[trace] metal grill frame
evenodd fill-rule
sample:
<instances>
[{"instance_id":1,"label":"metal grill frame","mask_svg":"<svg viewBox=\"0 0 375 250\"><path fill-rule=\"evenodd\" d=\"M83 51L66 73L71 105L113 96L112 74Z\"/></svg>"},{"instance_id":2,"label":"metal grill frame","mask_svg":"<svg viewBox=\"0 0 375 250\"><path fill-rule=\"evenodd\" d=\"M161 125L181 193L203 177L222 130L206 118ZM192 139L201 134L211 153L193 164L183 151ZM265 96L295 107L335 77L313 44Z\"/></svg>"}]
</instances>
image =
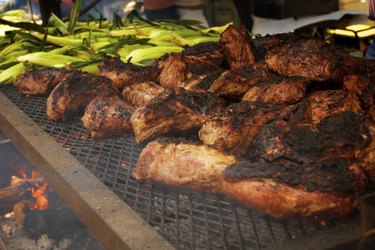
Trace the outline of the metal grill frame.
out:
<instances>
[{"instance_id":1,"label":"metal grill frame","mask_svg":"<svg viewBox=\"0 0 375 250\"><path fill-rule=\"evenodd\" d=\"M75 184L80 184L78 190L89 189L95 204L101 203L103 207L111 208L113 203L121 205L119 210L127 215L119 217L112 215L104 221L116 219L116 230L121 230L121 236L115 237L122 247L126 246L133 249L145 249L132 242L127 242L132 235L138 239L147 232L150 236L154 235L156 244L151 249L164 249L174 247L180 249L253 249L276 248L287 244L290 249L296 241L296 249L302 246L306 246L306 240L313 239L319 244L334 247L346 242L352 242L359 238L357 234L352 232L358 228L358 215L354 215L348 220L332 222L326 225L322 225L299 221L283 222L274 220L260 213L251 210L221 195L202 192L190 192L186 190L176 190L155 186L151 187L136 182L130 175L133 168L144 145L136 145L132 135L98 141L91 139L78 118L69 122L57 123L48 121L45 114L46 97L24 96L11 86L1 86L0 93L0 127L21 151L33 163L36 154L46 154L60 160L62 154L64 159L68 157L79 169L68 174L71 175L78 171L81 178L90 179L89 183L77 183L77 176L72 176L73 183L64 183L73 192L77 192ZM19 118L20 114L26 120L29 127L38 127L37 135L30 135L41 144L54 144L55 152L50 152L49 148L42 147L32 151L24 146L30 138L17 142L17 138L26 137L27 133L34 132L17 128L17 120L11 124L10 120ZM39 169L41 173L67 204L74 207L74 199L67 197L66 191L59 187L65 180L67 176L62 175L62 180L56 181L56 173L51 173L51 166L46 166ZM98 238L105 247L113 249L113 243L107 243L107 237L101 236L103 230L92 229L92 219L87 215L82 215L81 207L71 208ZM345 239L330 237L325 237L327 231L337 231L339 227L343 236L347 230L342 226L348 226L349 233ZM130 230L127 221L137 218ZM90 186L91 182L100 187L98 190ZM163 236L169 243L157 237L158 233ZM305 241L299 244L296 238L302 239ZM97 208L90 213L100 213ZM39 164L33 164L37 169ZM144 244L150 241L148 237ZM48 165L54 165L51 161Z\"/></svg>"}]
</instances>

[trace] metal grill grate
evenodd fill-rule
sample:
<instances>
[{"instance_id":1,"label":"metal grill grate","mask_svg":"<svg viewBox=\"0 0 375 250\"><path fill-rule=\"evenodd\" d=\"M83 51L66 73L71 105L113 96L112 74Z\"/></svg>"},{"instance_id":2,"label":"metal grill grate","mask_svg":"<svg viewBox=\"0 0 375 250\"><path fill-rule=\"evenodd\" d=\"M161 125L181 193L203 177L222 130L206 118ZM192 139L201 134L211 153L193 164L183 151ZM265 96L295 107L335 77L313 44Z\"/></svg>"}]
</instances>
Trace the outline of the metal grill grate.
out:
<instances>
[{"instance_id":1,"label":"metal grill grate","mask_svg":"<svg viewBox=\"0 0 375 250\"><path fill-rule=\"evenodd\" d=\"M274 220L260 213L245 208L239 204L221 195L208 193L192 192L156 187L150 187L137 183L130 175L133 168L141 151L142 147L135 144L133 135L128 135L121 138L101 140L92 140L79 119L70 122L58 123L48 121L45 114L46 97L26 97L21 94L12 86L1 86L0 90L25 113L74 156L116 194L122 199L158 232L179 249L259 249L264 248L274 243L281 243L297 237L303 234L309 234L334 225L335 221L325 226L303 222L282 222Z\"/></svg>"}]
</instances>

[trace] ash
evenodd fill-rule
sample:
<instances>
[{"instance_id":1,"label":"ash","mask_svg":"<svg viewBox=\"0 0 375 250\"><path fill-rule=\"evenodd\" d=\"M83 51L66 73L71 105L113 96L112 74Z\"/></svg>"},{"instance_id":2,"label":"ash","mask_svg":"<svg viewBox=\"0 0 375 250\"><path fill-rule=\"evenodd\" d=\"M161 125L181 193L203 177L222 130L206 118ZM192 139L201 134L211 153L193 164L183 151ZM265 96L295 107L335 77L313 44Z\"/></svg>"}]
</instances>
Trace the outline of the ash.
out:
<instances>
[{"instance_id":1,"label":"ash","mask_svg":"<svg viewBox=\"0 0 375 250\"><path fill-rule=\"evenodd\" d=\"M46 234L42 234L37 238L33 238L29 231L24 228L16 219L13 212L0 217L0 250L11 250L73 250L77 249L88 250L101 250L102 248L93 236L87 231L85 227L76 228L73 237L65 237L59 240L54 239Z\"/></svg>"}]
</instances>

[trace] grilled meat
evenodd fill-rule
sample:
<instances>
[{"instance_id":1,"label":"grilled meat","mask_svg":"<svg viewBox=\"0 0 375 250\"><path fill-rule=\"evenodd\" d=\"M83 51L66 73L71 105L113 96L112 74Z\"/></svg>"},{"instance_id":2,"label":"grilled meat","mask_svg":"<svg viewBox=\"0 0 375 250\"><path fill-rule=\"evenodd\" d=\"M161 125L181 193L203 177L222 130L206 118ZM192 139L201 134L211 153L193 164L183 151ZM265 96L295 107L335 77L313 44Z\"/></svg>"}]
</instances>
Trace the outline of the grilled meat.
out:
<instances>
[{"instance_id":1,"label":"grilled meat","mask_svg":"<svg viewBox=\"0 0 375 250\"><path fill-rule=\"evenodd\" d=\"M364 66L364 60L352 56L331 46L324 41L316 38L311 38L307 39L294 40L276 47L272 47L266 54L265 61L270 68L279 74L285 76L303 76L311 80L322 81L330 80L341 81L345 75L352 74L362 70Z\"/></svg>"},{"instance_id":2,"label":"grilled meat","mask_svg":"<svg viewBox=\"0 0 375 250\"><path fill-rule=\"evenodd\" d=\"M242 98L243 101L260 102L276 104L293 104L299 102L305 95L307 86L310 81L306 78L302 77L273 77L261 82L259 82L251 87Z\"/></svg>"},{"instance_id":3,"label":"grilled meat","mask_svg":"<svg viewBox=\"0 0 375 250\"><path fill-rule=\"evenodd\" d=\"M240 202L246 206L255 209L278 219L303 218L311 219L321 221L343 217L355 211L359 207L358 195L363 192L366 182L366 178L360 168L354 164L341 159L331 159L326 161L306 164L296 163L289 164L269 163L262 164L258 163L242 162L235 164L230 167L225 169L224 174L223 190L226 195Z\"/></svg>"},{"instance_id":4,"label":"grilled meat","mask_svg":"<svg viewBox=\"0 0 375 250\"><path fill-rule=\"evenodd\" d=\"M211 93L197 92L187 91L181 88L166 90L151 100L145 107L139 108L134 112L131 118L131 121L135 134L136 143L140 143L170 132L188 132L195 129L199 129L206 120L211 116L219 113L222 109L224 105L223 101Z\"/></svg>"},{"instance_id":5,"label":"grilled meat","mask_svg":"<svg viewBox=\"0 0 375 250\"><path fill-rule=\"evenodd\" d=\"M99 66L98 74L107 77L113 81L113 87L121 91L122 91L124 87L136 83L148 81L154 81L159 77L160 70L155 67L148 66L144 67L135 65L130 63L126 63L122 62L119 58L110 57L106 57L103 61Z\"/></svg>"},{"instance_id":6,"label":"grilled meat","mask_svg":"<svg viewBox=\"0 0 375 250\"><path fill-rule=\"evenodd\" d=\"M117 92L112 87L112 81L105 77L87 73L82 73L78 74L73 74L66 78L53 89L47 100L47 118L53 121L66 120L75 115L80 115L90 101L100 94L107 93L110 95L117 95Z\"/></svg>"},{"instance_id":7,"label":"grilled meat","mask_svg":"<svg viewBox=\"0 0 375 250\"><path fill-rule=\"evenodd\" d=\"M370 141L368 129L364 121L364 115L360 107L359 99L345 91L335 90L329 91L321 91L313 93L301 102L294 111L279 119L276 119L266 124L262 127L250 146L245 157L255 161L264 160L268 162L274 162L280 160L286 161L307 162L307 163L321 161L322 159L339 158L353 159L355 151L367 147Z\"/></svg>"},{"instance_id":8,"label":"grilled meat","mask_svg":"<svg viewBox=\"0 0 375 250\"><path fill-rule=\"evenodd\" d=\"M367 111L366 124L369 130L371 141L370 145L368 147L360 149L356 151L355 155L359 162L359 164L364 170L368 176L375 177L375 79L374 81L375 73L367 75L351 75L344 78L344 86L349 92L354 94L358 96L361 101L362 107Z\"/></svg>"},{"instance_id":9,"label":"grilled meat","mask_svg":"<svg viewBox=\"0 0 375 250\"><path fill-rule=\"evenodd\" d=\"M82 73L78 71L70 71L61 69L53 68L49 68L47 69L35 70L24 73L26 74L21 75L16 84L17 87L20 92L27 95L45 95L50 93L56 85L62 81L67 77L71 75L79 75Z\"/></svg>"},{"instance_id":10,"label":"grilled meat","mask_svg":"<svg viewBox=\"0 0 375 250\"><path fill-rule=\"evenodd\" d=\"M143 82L130 85L125 87L122 93L124 101L134 107L140 107L144 106L153 98L159 94L164 91L164 88L159 85L158 85L153 82L149 81L147 82Z\"/></svg>"},{"instance_id":11,"label":"grilled meat","mask_svg":"<svg viewBox=\"0 0 375 250\"><path fill-rule=\"evenodd\" d=\"M160 139L151 142L143 149L140 155L135 168L131 175L138 181L142 181L150 183L159 183L165 185L190 188L190 189L214 191L219 192L221 189L221 174L225 168L236 162L235 156L227 155L215 149L202 145L186 141L180 141L164 139Z\"/></svg>"},{"instance_id":12,"label":"grilled meat","mask_svg":"<svg viewBox=\"0 0 375 250\"><path fill-rule=\"evenodd\" d=\"M211 64L219 66L219 67L223 65L225 60L224 55L222 51L222 47L221 43L217 42L203 42L205 43L200 43L190 47L185 48L185 49L182 53L184 56L198 59L198 60L207 62Z\"/></svg>"},{"instance_id":13,"label":"grilled meat","mask_svg":"<svg viewBox=\"0 0 375 250\"><path fill-rule=\"evenodd\" d=\"M250 67L241 68L230 70L225 71L221 76L216 79L211 86L208 91L212 92L221 97L224 97L232 99L236 99L240 98L248 91L250 87L257 83L265 80L275 75L269 70L265 69L254 69Z\"/></svg>"},{"instance_id":14,"label":"grilled meat","mask_svg":"<svg viewBox=\"0 0 375 250\"><path fill-rule=\"evenodd\" d=\"M264 124L277 118L282 117L294 108L291 106L275 105L264 103L239 102L229 105L222 114L213 117L205 122L199 132L199 139L206 144L235 155L240 156L247 152L249 146Z\"/></svg>"},{"instance_id":15,"label":"grilled meat","mask_svg":"<svg viewBox=\"0 0 375 250\"><path fill-rule=\"evenodd\" d=\"M197 84L201 86L198 88L208 89L213 81L205 81L206 77L211 73L214 73L222 70L218 66L201 60L197 58L185 56L181 54L176 53L172 53L166 60L164 63L164 66L160 74L160 85L167 88L182 87L191 90L193 90ZM202 86L202 82L206 82L207 86Z\"/></svg>"},{"instance_id":16,"label":"grilled meat","mask_svg":"<svg viewBox=\"0 0 375 250\"><path fill-rule=\"evenodd\" d=\"M126 104L119 96L115 95L109 95L105 94L98 96L89 103L85 110L84 116L82 118L83 124L86 129L90 132L92 138L98 139L101 138L105 138L116 135L123 135L126 133L130 133L133 131L131 125L130 118L135 109L131 106Z\"/></svg>"},{"instance_id":17,"label":"grilled meat","mask_svg":"<svg viewBox=\"0 0 375 250\"><path fill-rule=\"evenodd\" d=\"M223 51L226 58L231 69L236 69L250 66L254 64L256 60L254 52L254 46L250 42L250 37L247 29L243 26L239 29L232 25L229 25L227 29L221 34L220 41L223 45Z\"/></svg>"},{"instance_id":18,"label":"grilled meat","mask_svg":"<svg viewBox=\"0 0 375 250\"><path fill-rule=\"evenodd\" d=\"M132 173L133 177L138 181L191 189L222 193L246 206L257 210L279 219L285 219L293 217L320 219L330 219L342 217L354 211L358 206L358 200L357 196L364 187L364 176L360 169L354 166L349 166L346 162L338 167L330 162L325 162L301 166L297 164L287 167L275 165L260 165L241 162L236 162L236 158L204 145L183 141L158 140L149 143L143 150Z\"/></svg>"}]
</instances>

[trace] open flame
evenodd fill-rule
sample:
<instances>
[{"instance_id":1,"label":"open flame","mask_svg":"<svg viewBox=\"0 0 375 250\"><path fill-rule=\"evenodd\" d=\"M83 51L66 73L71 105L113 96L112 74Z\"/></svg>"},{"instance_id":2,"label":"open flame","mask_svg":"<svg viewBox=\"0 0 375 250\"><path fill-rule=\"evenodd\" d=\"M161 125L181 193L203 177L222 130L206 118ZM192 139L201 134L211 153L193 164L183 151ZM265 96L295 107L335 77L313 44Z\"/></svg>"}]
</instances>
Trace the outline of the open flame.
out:
<instances>
[{"instance_id":1,"label":"open flame","mask_svg":"<svg viewBox=\"0 0 375 250\"><path fill-rule=\"evenodd\" d=\"M27 164L23 164L25 165L22 165L18 168L17 173L20 177L20 178L14 177L16 178L12 178L12 182L26 182L30 185L26 190L30 193L34 200L34 201L30 202L28 206L29 206L30 210L44 210L48 209L49 206L47 196L46 198L45 192L48 186L47 182L45 182L43 178L39 173L39 172L35 170L31 170L31 174L27 174Z\"/></svg>"}]
</instances>

